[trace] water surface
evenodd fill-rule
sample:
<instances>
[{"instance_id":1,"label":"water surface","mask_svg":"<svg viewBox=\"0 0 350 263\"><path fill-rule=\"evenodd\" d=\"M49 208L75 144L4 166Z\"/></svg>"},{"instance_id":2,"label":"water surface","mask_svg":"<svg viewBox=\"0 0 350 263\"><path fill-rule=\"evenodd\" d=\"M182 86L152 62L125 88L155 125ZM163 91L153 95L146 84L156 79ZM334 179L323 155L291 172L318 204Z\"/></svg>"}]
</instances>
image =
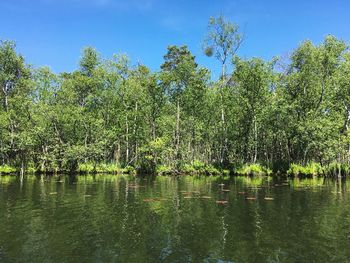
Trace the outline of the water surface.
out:
<instances>
[{"instance_id":1,"label":"water surface","mask_svg":"<svg viewBox=\"0 0 350 263\"><path fill-rule=\"evenodd\" d=\"M61 177L26 176L22 182L18 177L0 176L0 262L162 262L350 262L350 182L320 179L312 179L283 181L269 178L258 178L238 177L234 178L210 177L139 177L108 175Z\"/></svg>"}]
</instances>

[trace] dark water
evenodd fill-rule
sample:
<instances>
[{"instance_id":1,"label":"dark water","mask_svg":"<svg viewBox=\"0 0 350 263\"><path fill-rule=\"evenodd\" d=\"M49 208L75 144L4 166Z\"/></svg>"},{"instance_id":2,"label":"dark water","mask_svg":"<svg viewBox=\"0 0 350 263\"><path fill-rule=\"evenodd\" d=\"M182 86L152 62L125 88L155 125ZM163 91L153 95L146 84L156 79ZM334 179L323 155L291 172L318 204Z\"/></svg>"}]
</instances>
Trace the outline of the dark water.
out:
<instances>
[{"instance_id":1,"label":"dark water","mask_svg":"<svg viewBox=\"0 0 350 263\"><path fill-rule=\"evenodd\" d=\"M23 183L17 177L0 177L0 262L182 262L350 262L350 183L323 179L294 180L283 184L267 178L258 178L252 179L244 177L232 178L185 177L177 178L170 177L138 178L123 176L100 175L71 177L65 176L51 178L30 176L24 178ZM257 198L248 201L245 196ZM217 203L218 200L227 202Z\"/></svg>"}]
</instances>

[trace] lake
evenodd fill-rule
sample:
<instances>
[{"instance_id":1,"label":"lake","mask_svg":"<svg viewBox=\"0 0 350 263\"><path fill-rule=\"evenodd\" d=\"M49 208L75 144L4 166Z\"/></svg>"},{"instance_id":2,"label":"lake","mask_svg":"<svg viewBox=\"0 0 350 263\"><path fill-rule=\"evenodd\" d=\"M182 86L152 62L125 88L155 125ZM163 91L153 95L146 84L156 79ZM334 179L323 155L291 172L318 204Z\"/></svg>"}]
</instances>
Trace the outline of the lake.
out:
<instances>
[{"instance_id":1,"label":"lake","mask_svg":"<svg viewBox=\"0 0 350 263\"><path fill-rule=\"evenodd\" d=\"M267 177L236 177L232 178L183 176L179 177L138 177L119 175L97 175L93 176L25 176L22 182L18 177L4 176L0 177L0 262L176 262L350 262L350 181L331 180L322 178L285 180Z\"/></svg>"}]
</instances>

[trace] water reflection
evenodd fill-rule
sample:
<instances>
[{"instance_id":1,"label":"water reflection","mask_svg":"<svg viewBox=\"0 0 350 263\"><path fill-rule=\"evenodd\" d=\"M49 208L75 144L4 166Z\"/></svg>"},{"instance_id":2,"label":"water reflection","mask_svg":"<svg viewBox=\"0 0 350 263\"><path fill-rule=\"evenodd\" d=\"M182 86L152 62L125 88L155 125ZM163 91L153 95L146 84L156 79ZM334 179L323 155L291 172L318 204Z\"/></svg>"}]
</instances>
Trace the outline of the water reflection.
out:
<instances>
[{"instance_id":1,"label":"water reflection","mask_svg":"<svg viewBox=\"0 0 350 263\"><path fill-rule=\"evenodd\" d=\"M246 177L226 178L218 177L138 177L107 175L69 177L65 176L50 177L40 176L25 176L22 183L18 177L0 176L0 262L7 262L331 262L346 262L350 256L350 205L349 200L350 182L345 180L332 180L320 178L309 179L279 180L267 177L250 178Z\"/></svg>"}]
</instances>

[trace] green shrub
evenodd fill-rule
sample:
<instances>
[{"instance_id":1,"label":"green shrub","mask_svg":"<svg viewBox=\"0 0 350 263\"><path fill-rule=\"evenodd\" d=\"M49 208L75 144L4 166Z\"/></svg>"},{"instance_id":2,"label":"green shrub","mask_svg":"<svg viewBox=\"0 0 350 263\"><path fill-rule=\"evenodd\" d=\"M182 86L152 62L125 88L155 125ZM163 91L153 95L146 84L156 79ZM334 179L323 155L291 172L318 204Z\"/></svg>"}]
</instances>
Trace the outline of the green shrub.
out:
<instances>
[{"instance_id":1,"label":"green shrub","mask_svg":"<svg viewBox=\"0 0 350 263\"><path fill-rule=\"evenodd\" d=\"M121 171L121 170L117 164L111 164L101 163L96 165L92 163L81 163L78 165L77 172L80 173L89 173L87 174L94 173L117 173ZM127 168L123 171L121 172L129 173L133 169Z\"/></svg>"},{"instance_id":2,"label":"green shrub","mask_svg":"<svg viewBox=\"0 0 350 263\"><path fill-rule=\"evenodd\" d=\"M17 169L13 167L7 165L3 165L1 166L0 167L0 173L5 174L16 173L17 171Z\"/></svg>"},{"instance_id":3,"label":"green shrub","mask_svg":"<svg viewBox=\"0 0 350 263\"><path fill-rule=\"evenodd\" d=\"M34 166L29 166L26 170L27 173L34 174L38 171L37 170Z\"/></svg>"},{"instance_id":4,"label":"green shrub","mask_svg":"<svg viewBox=\"0 0 350 263\"><path fill-rule=\"evenodd\" d=\"M186 164L182 166L181 171L181 172L185 174L196 175L219 175L223 173L218 169L216 168L212 165L205 164L204 162L199 161L195 160L197 161L193 161L192 164Z\"/></svg>"},{"instance_id":5,"label":"green shrub","mask_svg":"<svg viewBox=\"0 0 350 263\"><path fill-rule=\"evenodd\" d=\"M312 163L309 163L304 166L297 164L293 163L291 164L289 170L288 168L287 174L290 176L316 176L324 173L322 166L319 164L314 162L310 162Z\"/></svg>"},{"instance_id":6,"label":"green shrub","mask_svg":"<svg viewBox=\"0 0 350 263\"><path fill-rule=\"evenodd\" d=\"M256 175L254 176L261 175L269 175L273 172L268 168L264 167L259 164L245 164L240 168L236 170L236 173L240 175Z\"/></svg>"},{"instance_id":7,"label":"green shrub","mask_svg":"<svg viewBox=\"0 0 350 263\"><path fill-rule=\"evenodd\" d=\"M158 175L162 175L171 174L172 172L172 168L170 166L162 165L157 165L156 168L156 174Z\"/></svg>"},{"instance_id":8,"label":"green shrub","mask_svg":"<svg viewBox=\"0 0 350 263\"><path fill-rule=\"evenodd\" d=\"M194 169L193 165L185 164L181 169L182 173L187 174L196 174L197 172L195 168Z\"/></svg>"},{"instance_id":9,"label":"green shrub","mask_svg":"<svg viewBox=\"0 0 350 263\"><path fill-rule=\"evenodd\" d=\"M229 176L230 174L230 170L224 169L222 171L222 175L225 176Z\"/></svg>"},{"instance_id":10,"label":"green shrub","mask_svg":"<svg viewBox=\"0 0 350 263\"><path fill-rule=\"evenodd\" d=\"M205 169L205 174L210 175L220 175L223 174L219 171L221 170L219 170L212 165L207 165Z\"/></svg>"},{"instance_id":11,"label":"green shrub","mask_svg":"<svg viewBox=\"0 0 350 263\"><path fill-rule=\"evenodd\" d=\"M122 169L121 168L121 173L124 174L136 174L136 169L134 167L127 165L129 166L127 166Z\"/></svg>"},{"instance_id":12,"label":"green shrub","mask_svg":"<svg viewBox=\"0 0 350 263\"><path fill-rule=\"evenodd\" d=\"M91 173L95 172L95 168L93 164L89 163L81 163L79 164L78 165L77 172L80 173Z\"/></svg>"},{"instance_id":13,"label":"green shrub","mask_svg":"<svg viewBox=\"0 0 350 263\"><path fill-rule=\"evenodd\" d=\"M118 173L118 172L120 169L120 167L116 164L108 164L106 168L106 171L110 173Z\"/></svg>"},{"instance_id":14,"label":"green shrub","mask_svg":"<svg viewBox=\"0 0 350 263\"><path fill-rule=\"evenodd\" d=\"M117 173L121 170L119 166L116 164L109 163L111 164L109 164L103 163L96 166L96 172L101 173Z\"/></svg>"},{"instance_id":15,"label":"green shrub","mask_svg":"<svg viewBox=\"0 0 350 263\"><path fill-rule=\"evenodd\" d=\"M339 174L342 176L349 176L350 174L350 167L348 164L342 163L333 162L326 166L324 167L324 171L325 175L332 176L338 176Z\"/></svg>"},{"instance_id":16,"label":"green shrub","mask_svg":"<svg viewBox=\"0 0 350 263\"><path fill-rule=\"evenodd\" d=\"M204 163L200 161L196 160L194 161L193 161L192 165L195 170L200 173L204 173L206 171L207 165Z\"/></svg>"}]
</instances>

